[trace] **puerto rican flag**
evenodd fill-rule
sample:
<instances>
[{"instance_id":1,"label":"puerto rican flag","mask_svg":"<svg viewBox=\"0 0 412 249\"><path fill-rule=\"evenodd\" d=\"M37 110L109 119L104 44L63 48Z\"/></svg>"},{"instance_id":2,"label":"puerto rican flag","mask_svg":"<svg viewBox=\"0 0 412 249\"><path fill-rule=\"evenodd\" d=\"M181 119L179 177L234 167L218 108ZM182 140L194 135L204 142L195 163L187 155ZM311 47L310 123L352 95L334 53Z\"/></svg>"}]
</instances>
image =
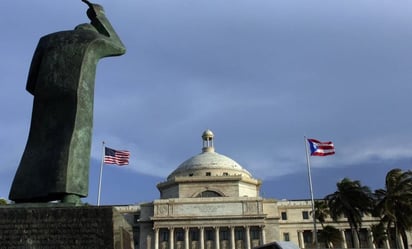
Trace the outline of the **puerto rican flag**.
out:
<instances>
[{"instance_id":1,"label":"puerto rican flag","mask_svg":"<svg viewBox=\"0 0 412 249\"><path fill-rule=\"evenodd\" d=\"M326 142L322 142L315 139L307 139L309 143L310 146L311 156L326 156L335 154L335 150L334 145L331 141Z\"/></svg>"}]
</instances>

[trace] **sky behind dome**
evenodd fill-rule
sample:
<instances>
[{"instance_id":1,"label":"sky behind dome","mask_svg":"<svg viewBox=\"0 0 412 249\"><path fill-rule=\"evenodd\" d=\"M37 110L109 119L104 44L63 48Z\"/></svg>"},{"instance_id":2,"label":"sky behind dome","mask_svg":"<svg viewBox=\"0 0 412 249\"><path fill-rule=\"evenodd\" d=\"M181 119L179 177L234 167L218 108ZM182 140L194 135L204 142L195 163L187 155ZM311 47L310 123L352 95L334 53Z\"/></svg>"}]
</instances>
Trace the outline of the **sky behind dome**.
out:
<instances>
[{"instance_id":1,"label":"sky behind dome","mask_svg":"<svg viewBox=\"0 0 412 249\"><path fill-rule=\"evenodd\" d=\"M270 198L309 199L304 136L334 142L336 149L335 156L311 158L315 197L320 198L336 190L336 182L345 177L360 181L374 189L383 187L385 174L392 168L412 169L412 118L410 114L412 85L412 1L368 0L357 1L297 0L210 0L188 1L184 0L118 1L101 0L107 16L127 48L125 56L104 58L98 64L95 86L94 121L89 196L85 201L96 204L99 169L102 153L102 140L111 148L130 150L132 155L129 167L104 166L102 196L102 204L127 204L153 200L159 196L156 184L165 180L169 174L185 160L201 152L201 133L210 128L214 133L216 151L233 159L249 171L256 178L263 180L262 195ZM26 143L30 124L33 96L24 90L32 56L40 37L53 32L72 29L77 25L88 21L85 13L87 8L81 1L29 1L17 0L0 2L0 27L2 31L0 73L2 88L0 92L1 117L0 128L0 197L6 197Z\"/></svg>"}]
</instances>

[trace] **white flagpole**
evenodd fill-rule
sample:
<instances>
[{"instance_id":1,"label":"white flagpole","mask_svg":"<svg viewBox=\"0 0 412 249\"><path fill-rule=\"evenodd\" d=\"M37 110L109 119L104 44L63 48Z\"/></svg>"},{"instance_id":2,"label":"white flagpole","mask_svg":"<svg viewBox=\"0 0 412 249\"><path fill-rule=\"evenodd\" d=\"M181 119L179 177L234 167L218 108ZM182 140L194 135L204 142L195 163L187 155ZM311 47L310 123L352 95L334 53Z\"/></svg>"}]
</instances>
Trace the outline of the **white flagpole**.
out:
<instances>
[{"instance_id":1,"label":"white flagpole","mask_svg":"<svg viewBox=\"0 0 412 249\"><path fill-rule=\"evenodd\" d=\"M100 173L99 180L98 191L97 206L100 206L101 187L102 177L103 167L104 163L105 149L105 143L103 140L102 145L103 149L102 150L102 156L100 168Z\"/></svg>"},{"instance_id":2,"label":"white flagpole","mask_svg":"<svg viewBox=\"0 0 412 249\"><path fill-rule=\"evenodd\" d=\"M305 147L307 164L308 171L308 175L310 191L311 198L312 212L314 228L314 231L313 236L316 248L318 248L317 230L316 223L316 216L314 202L314 198L312 182L311 171L310 161L309 156L307 144L308 142L306 136L304 136Z\"/></svg>"}]
</instances>

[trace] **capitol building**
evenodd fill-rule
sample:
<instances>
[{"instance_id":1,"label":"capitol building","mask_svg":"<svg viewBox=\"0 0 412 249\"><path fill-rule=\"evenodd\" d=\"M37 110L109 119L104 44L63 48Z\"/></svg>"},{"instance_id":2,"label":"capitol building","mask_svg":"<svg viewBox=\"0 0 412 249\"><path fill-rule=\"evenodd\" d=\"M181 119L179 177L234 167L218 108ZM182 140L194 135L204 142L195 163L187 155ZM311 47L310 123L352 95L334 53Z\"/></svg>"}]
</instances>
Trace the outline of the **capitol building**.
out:
<instances>
[{"instance_id":1,"label":"capitol building","mask_svg":"<svg viewBox=\"0 0 412 249\"><path fill-rule=\"evenodd\" d=\"M234 160L215 151L214 144L214 134L208 129L202 134L203 145L201 153L188 159L181 164L162 182L156 185L160 193L160 198L151 202L134 205L116 207L132 225L133 231L134 248L139 249L249 249L274 241L292 241L301 248L313 248L313 237L314 225L311 213L311 200L283 200L269 199L259 196L262 181L254 178L252 174ZM364 217L360 240L362 248L375 248L370 226L378 221L372 217ZM339 229L343 239L340 245L333 245L337 248L351 248L351 235L349 226L345 218L337 222L327 219L327 223ZM392 247L386 242L385 248Z\"/></svg>"}]
</instances>

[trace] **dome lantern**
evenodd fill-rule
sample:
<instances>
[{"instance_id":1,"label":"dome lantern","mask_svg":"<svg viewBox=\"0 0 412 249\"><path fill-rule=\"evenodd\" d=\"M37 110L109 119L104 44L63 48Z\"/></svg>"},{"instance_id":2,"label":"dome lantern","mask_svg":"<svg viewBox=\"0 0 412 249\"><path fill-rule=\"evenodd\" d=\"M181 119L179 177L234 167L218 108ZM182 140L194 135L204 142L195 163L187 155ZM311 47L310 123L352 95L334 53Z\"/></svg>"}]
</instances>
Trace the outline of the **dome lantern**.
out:
<instances>
[{"instance_id":1,"label":"dome lantern","mask_svg":"<svg viewBox=\"0 0 412 249\"><path fill-rule=\"evenodd\" d=\"M213 141L214 135L212 131L208 129L207 130L203 132L202 136L203 142L203 146L202 151L205 152L214 152L214 148Z\"/></svg>"}]
</instances>

